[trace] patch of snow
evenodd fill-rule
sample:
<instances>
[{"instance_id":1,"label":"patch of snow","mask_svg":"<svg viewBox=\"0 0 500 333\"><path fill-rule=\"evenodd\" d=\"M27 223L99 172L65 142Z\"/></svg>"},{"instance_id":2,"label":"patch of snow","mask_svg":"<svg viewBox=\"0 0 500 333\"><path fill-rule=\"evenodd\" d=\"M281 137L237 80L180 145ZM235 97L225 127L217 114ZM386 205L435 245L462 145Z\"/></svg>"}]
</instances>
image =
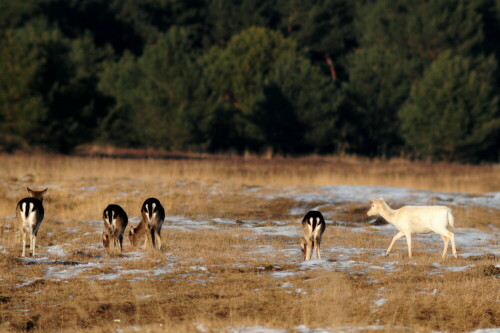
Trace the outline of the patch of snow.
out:
<instances>
[{"instance_id":1,"label":"patch of snow","mask_svg":"<svg viewBox=\"0 0 500 333\"><path fill-rule=\"evenodd\" d=\"M66 255L65 251L63 249L63 245L56 245L52 246L48 246L43 248L51 255L55 255L59 257L62 257Z\"/></svg>"},{"instance_id":2,"label":"patch of snow","mask_svg":"<svg viewBox=\"0 0 500 333\"><path fill-rule=\"evenodd\" d=\"M77 276L82 272L93 268L97 268L103 265L99 263L86 263L88 264L83 264L71 266L48 266L44 278L47 279L51 279L57 281L68 280Z\"/></svg>"},{"instance_id":3,"label":"patch of snow","mask_svg":"<svg viewBox=\"0 0 500 333\"><path fill-rule=\"evenodd\" d=\"M80 189L83 191L95 191L99 188L96 186L84 186Z\"/></svg>"},{"instance_id":4,"label":"patch of snow","mask_svg":"<svg viewBox=\"0 0 500 333\"><path fill-rule=\"evenodd\" d=\"M387 299L383 298L381 298L379 299L374 302L375 306L379 307L383 305L387 302Z\"/></svg>"},{"instance_id":5,"label":"patch of snow","mask_svg":"<svg viewBox=\"0 0 500 333\"><path fill-rule=\"evenodd\" d=\"M476 266L472 264L463 266L444 266L437 263L433 263L433 265L434 267L446 270L453 272L461 272L469 269L474 267Z\"/></svg>"},{"instance_id":6,"label":"patch of snow","mask_svg":"<svg viewBox=\"0 0 500 333\"><path fill-rule=\"evenodd\" d=\"M274 272L270 275L275 279L280 279L289 277L294 276L298 274L301 274L301 272L297 272L281 271L277 271L279 272Z\"/></svg>"},{"instance_id":7,"label":"patch of snow","mask_svg":"<svg viewBox=\"0 0 500 333\"><path fill-rule=\"evenodd\" d=\"M400 326L384 326L380 325L360 326L347 326L331 328L319 328L313 329L308 327L304 325L300 325L293 328L295 332L304 333L351 333L373 331L385 331L400 330L398 331L404 330L413 331L412 327Z\"/></svg>"},{"instance_id":8,"label":"patch of snow","mask_svg":"<svg viewBox=\"0 0 500 333\"><path fill-rule=\"evenodd\" d=\"M211 220L217 224L230 225L236 225L236 221L234 220L219 218L215 218Z\"/></svg>"},{"instance_id":9,"label":"patch of snow","mask_svg":"<svg viewBox=\"0 0 500 333\"><path fill-rule=\"evenodd\" d=\"M232 333L287 333L287 329L275 329L267 328L260 326L251 326L247 327L239 327L235 328L233 327L229 327L229 332Z\"/></svg>"},{"instance_id":10,"label":"patch of snow","mask_svg":"<svg viewBox=\"0 0 500 333\"><path fill-rule=\"evenodd\" d=\"M197 271L201 271L208 272L208 268L203 266L190 266L189 268L192 270Z\"/></svg>"},{"instance_id":11,"label":"patch of snow","mask_svg":"<svg viewBox=\"0 0 500 333\"><path fill-rule=\"evenodd\" d=\"M288 225L282 226L276 225L278 226L275 226L257 227L252 230L257 233L262 235L273 236L281 236L293 238L298 237L301 235L299 226L295 225Z\"/></svg>"},{"instance_id":12,"label":"patch of snow","mask_svg":"<svg viewBox=\"0 0 500 333\"><path fill-rule=\"evenodd\" d=\"M278 198L287 198L292 199L298 202L310 203L323 202L331 204L336 204L346 202L366 203L368 209L370 199L376 197L382 197L391 203L402 204L406 205L410 204L423 205L475 205L485 207L500 209L500 192L495 192L478 195L471 195L466 193L438 192L402 188L379 186L361 186L339 185L337 186L321 186L317 187L303 186L290 186L276 189L277 194L256 194L261 198L271 200ZM267 188L265 192L269 192L271 188Z\"/></svg>"}]
</instances>

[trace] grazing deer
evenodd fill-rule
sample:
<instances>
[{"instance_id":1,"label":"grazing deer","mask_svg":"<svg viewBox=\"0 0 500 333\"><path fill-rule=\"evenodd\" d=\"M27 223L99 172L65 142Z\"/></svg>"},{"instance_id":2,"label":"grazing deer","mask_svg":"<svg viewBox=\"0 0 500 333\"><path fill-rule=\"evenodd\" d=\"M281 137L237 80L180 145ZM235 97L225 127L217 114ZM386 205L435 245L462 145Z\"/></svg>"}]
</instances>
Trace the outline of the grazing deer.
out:
<instances>
[{"instance_id":1,"label":"grazing deer","mask_svg":"<svg viewBox=\"0 0 500 333\"><path fill-rule=\"evenodd\" d=\"M143 204L141 210L142 220L136 227L132 227L129 233L129 238L133 246L136 246L142 236L146 233L145 246L147 248L158 248L160 251L162 246L161 237L161 230L165 217L165 211L159 200L155 198L148 198Z\"/></svg>"},{"instance_id":2,"label":"grazing deer","mask_svg":"<svg viewBox=\"0 0 500 333\"><path fill-rule=\"evenodd\" d=\"M129 237L130 242L132 246L136 247L139 242L140 239L145 235L146 231L145 224L144 220L141 220L139 224L135 227L131 227L128 235Z\"/></svg>"},{"instance_id":3,"label":"grazing deer","mask_svg":"<svg viewBox=\"0 0 500 333\"><path fill-rule=\"evenodd\" d=\"M367 214L369 216L380 215L388 222L396 227L399 231L393 238L386 252L386 256L389 254L396 240L404 236L406 237L408 248L408 253L410 258L412 257L411 238L411 233L425 233L434 232L440 235L444 242L444 249L442 255L443 260L446 256L449 240L451 240L453 256L457 258L455 242L453 233L447 230L448 225L454 228L454 219L450 208L443 206L405 206L399 209L393 211L381 197L380 199L372 199L372 205Z\"/></svg>"},{"instance_id":4,"label":"grazing deer","mask_svg":"<svg viewBox=\"0 0 500 333\"><path fill-rule=\"evenodd\" d=\"M128 223L128 217L125 211L118 205L114 204L109 204L104 210L103 215L104 225L104 229L102 237L104 247L108 253L115 253L118 247L121 253L123 250L123 235L125 230Z\"/></svg>"},{"instance_id":5,"label":"grazing deer","mask_svg":"<svg viewBox=\"0 0 500 333\"><path fill-rule=\"evenodd\" d=\"M317 259L321 259L320 253L321 237L326 227L325 221L322 215L319 211L309 211L305 216L302 221L302 226L304 235L301 242L301 249L305 260L310 260L312 256L313 249L316 248L316 255Z\"/></svg>"},{"instance_id":6,"label":"grazing deer","mask_svg":"<svg viewBox=\"0 0 500 333\"><path fill-rule=\"evenodd\" d=\"M26 239L26 234L29 234L30 238L30 247L33 257L35 256L36 240L38 230L44 217L43 199L48 189L40 191L34 191L27 187L26 189L30 196L19 201L16 207L16 215L19 222L19 227L22 237L23 246L22 251L22 257L25 257Z\"/></svg>"}]
</instances>

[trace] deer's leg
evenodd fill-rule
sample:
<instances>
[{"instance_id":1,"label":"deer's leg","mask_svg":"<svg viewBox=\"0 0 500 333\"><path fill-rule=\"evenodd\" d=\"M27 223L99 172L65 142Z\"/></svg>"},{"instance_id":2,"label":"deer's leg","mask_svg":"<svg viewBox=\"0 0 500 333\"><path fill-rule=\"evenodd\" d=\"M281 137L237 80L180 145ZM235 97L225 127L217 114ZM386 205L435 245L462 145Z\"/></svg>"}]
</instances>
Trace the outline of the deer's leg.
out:
<instances>
[{"instance_id":1,"label":"deer's leg","mask_svg":"<svg viewBox=\"0 0 500 333\"><path fill-rule=\"evenodd\" d=\"M306 243L304 239L302 239L301 242L301 250L304 260L306 259Z\"/></svg>"},{"instance_id":2,"label":"deer's leg","mask_svg":"<svg viewBox=\"0 0 500 333\"><path fill-rule=\"evenodd\" d=\"M155 231L156 242L158 250L161 250L162 246L161 233L160 235L161 229Z\"/></svg>"},{"instance_id":3,"label":"deer's leg","mask_svg":"<svg viewBox=\"0 0 500 333\"><path fill-rule=\"evenodd\" d=\"M22 257L25 257L26 241L26 232L24 229L22 232L22 246L23 244L22 251Z\"/></svg>"},{"instance_id":4,"label":"deer's leg","mask_svg":"<svg viewBox=\"0 0 500 333\"><path fill-rule=\"evenodd\" d=\"M385 256L389 256L388 255L392 249L393 246L395 242L399 239L404 236L404 233L400 232L398 232L393 238L386 252Z\"/></svg>"},{"instance_id":5,"label":"deer's leg","mask_svg":"<svg viewBox=\"0 0 500 333\"><path fill-rule=\"evenodd\" d=\"M320 250L321 239L319 237L316 241L316 255L317 259L321 259Z\"/></svg>"},{"instance_id":6,"label":"deer's leg","mask_svg":"<svg viewBox=\"0 0 500 333\"><path fill-rule=\"evenodd\" d=\"M411 233L409 233L405 235L407 241L409 257L410 259L412 256L412 252L411 243L412 245L411 238Z\"/></svg>"},{"instance_id":7,"label":"deer's leg","mask_svg":"<svg viewBox=\"0 0 500 333\"><path fill-rule=\"evenodd\" d=\"M31 233L31 244L30 246L32 250L32 256L35 257L36 239L36 235L33 233Z\"/></svg>"},{"instance_id":8,"label":"deer's leg","mask_svg":"<svg viewBox=\"0 0 500 333\"><path fill-rule=\"evenodd\" d=\"M152 229L151 227L150 234L151 244L151 248L154 249L156 248L156 243L155 230L154 226Z\"/></svg>"},{"instance_id":9,"label":"deer's leg","mask_svg":"<svg viewBox=\"0 0 500 333\"><path fill-rule=\"evenodd\" d=\"M150 227L146 227L145 236L145 250L148 250L150 248L151 244L151 229L148 228Z\"/></svg>"},{"instance_id":10,"label":"deer's leg","mask_svg":"<svg viewBox=\"0 0 500 333\"><path fill-rule=\"evenodd\" d=\"M446 258L446 254L447 252L449 239L443 235L440 235L444 243L444 247L442 255L443 260L444 259Z\"/></svg>"},{"instance_id":11,"label":"deer's leg","mask_svg":"<svg viewBox=\"0 0 500 333\"><path fill-rule=\"evenodd\" d=\"M122 246L123 242L123 235L120 235L118 240L119 240L120 253L121 252L123 252L123 244Z\"/></svg>"},{"instance_id":12,"label":"deer's leg","mask_svg":"<svg viewBox=\"0 0 500 333\"><path fill-rule=\"evenodd\" d=\"M452 247L452 252L455 258L458 258L456 251L456 247L454 237L454 233L450 232L448 232L448 237L451 241Z\"/></svg>"},{"instance_id":13,"label":"deer's leg","mask_svg":"<svg viewBox=\"0 0 500 333\"><path fill-rule=\"evenodd\" d=\"M313 246L313 241L310 239L303 239L303 248L302 248L304 255L304 260L310 260L312 256Z\"/></svg>"},{"instance_id":14,"label":"deer's leg","mask_svg":"<svg viewBox=\"0 0 500 333\"><path fill-rule=\"evenodd\" d=\"M311 260L313 249L313 247L311 243L309 243L308 245L307 243L306 250L306 260Z\"/></svg>"}]
</instances>

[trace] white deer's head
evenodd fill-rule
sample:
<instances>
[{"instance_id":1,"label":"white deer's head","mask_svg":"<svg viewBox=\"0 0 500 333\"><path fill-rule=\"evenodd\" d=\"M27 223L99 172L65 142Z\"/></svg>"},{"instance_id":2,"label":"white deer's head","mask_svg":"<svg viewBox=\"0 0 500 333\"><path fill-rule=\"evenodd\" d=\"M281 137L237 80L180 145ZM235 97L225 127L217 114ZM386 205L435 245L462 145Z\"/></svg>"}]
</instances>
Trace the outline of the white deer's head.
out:
<instances>
[{"instance_id":1,"label":"white deer's head","mask_svg":"<svg viewBox=\"0 0 500 333\"><path fill-rule=\"evenodd\" d=\"M386 205L384 200L381 198L377 199L371 199L372 204L371 207L367 213L368 216L380 215L380 214L384 209Z\"/></svg>"}]
</instances>

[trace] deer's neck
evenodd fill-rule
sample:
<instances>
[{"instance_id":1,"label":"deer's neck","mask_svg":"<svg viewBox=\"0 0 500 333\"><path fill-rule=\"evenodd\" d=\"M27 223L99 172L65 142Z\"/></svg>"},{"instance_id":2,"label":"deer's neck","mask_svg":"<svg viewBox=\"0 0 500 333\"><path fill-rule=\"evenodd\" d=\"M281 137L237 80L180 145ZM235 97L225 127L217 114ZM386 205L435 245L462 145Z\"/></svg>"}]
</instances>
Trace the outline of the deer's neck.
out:
<instances>
[{"instance_id":1,"label":"deer's neck","mask_svg":"<svg viewBox=\"0 0 500 333\"><path fill-rule=\"evenodd\" d=\"M381 212L380 215L388 222L392 224L395 224L396 220L395 218L396 212L397 211L392 209L387 205L386 204L384 208Z\"/></svg>"}]
</instances>

